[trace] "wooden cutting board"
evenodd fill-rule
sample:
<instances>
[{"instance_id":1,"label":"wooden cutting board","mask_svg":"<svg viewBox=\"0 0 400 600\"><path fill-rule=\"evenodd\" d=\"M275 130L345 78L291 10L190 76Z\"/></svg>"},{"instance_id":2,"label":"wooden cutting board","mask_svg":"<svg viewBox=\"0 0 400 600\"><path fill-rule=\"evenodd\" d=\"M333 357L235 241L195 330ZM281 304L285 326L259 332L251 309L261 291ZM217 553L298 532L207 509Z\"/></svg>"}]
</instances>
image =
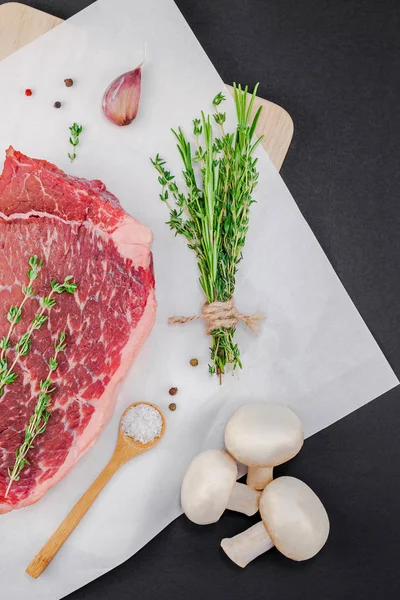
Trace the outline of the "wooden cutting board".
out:
<instances>
[{"instance_id":1,"label":"wooden cutting board","mask_svg":"<svg viewBox=\"0 0 400 600\"><path fill-rule=\"evenodd\" d=\"M10 2L0 6L0 60L39 37L62 22L62 20L58 18L33 8L19 3ZM258 97L255 106L256 110L261 104L263 108L257 130L257 134L264 136L263 145L275 166L279 171L281 167L290 145L293 135L294 126L290 115L281 107L273 103Z\"/></svg>"}]
</instances>

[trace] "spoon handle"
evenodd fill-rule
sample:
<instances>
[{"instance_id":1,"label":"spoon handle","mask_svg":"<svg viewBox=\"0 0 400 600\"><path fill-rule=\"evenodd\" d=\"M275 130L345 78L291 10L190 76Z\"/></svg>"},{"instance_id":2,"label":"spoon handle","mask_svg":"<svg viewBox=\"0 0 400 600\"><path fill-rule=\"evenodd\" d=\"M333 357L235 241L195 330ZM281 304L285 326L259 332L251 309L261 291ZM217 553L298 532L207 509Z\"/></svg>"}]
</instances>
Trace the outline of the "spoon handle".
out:
<instances>
[{"instance_id":1,"label":"spoon handle","mask_svg":"<svg viewBox=\"0 0 400 600\"><path fill-rule=\"evenodd\" d=\"M36 579L42 573L87 512L108 481L122 464L125 462L116 451L108 463L93 483L81 497L39 552L34 558L26 569L26 573Z\"/></svg>"}]
</instances>

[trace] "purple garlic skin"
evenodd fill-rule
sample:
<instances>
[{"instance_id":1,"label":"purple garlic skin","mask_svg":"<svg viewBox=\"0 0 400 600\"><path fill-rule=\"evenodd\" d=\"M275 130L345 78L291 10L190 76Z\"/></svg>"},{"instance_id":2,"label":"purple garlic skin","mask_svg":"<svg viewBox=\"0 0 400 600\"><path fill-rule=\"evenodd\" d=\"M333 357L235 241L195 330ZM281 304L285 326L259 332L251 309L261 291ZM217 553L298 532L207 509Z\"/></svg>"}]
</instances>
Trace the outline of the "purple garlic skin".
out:
<instances>
[{"instance_id":1,"label":"purple garlic skin","mask_svg":"<svg viewBox=\"0 0 400 600\"><path fill-rule=\"evenodd\" d=\"M138 112L141 90L141 65L133 70L125 73L116 78L108 87L103 96L102 106L104 114L108 120L119 126L129 125L135 118Z\"/></svg>"}]
</instances>

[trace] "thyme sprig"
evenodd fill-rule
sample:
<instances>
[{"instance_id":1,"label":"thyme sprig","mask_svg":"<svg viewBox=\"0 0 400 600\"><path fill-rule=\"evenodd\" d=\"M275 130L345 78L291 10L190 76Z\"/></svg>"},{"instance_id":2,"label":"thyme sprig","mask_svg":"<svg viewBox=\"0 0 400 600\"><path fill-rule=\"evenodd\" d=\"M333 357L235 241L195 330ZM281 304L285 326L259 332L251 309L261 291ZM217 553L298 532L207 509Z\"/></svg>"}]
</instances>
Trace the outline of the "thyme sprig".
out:
<instances>
[{"instance_id":1,"label":"thyme sprig","mask_svg":"<svg viewBox=\"0 0 400 600\"><path fill-rule=\"evenodd\" d=\"M15 354L13 362L8 367L7 359L3 358L0 365L0 397L3 393L4 387L14 382L17 377L14 369L19 359L28 354L31 346L31 339L35 330L39 330L48 319L48 315L44 314L46 311L50 311L55 305L57 301L53 298L54 294L61 294L65 292L71 293L75 293L78 285L72 281L72 275L65 277L64 282L60 283L55 278L51 282L51 290L48 296L42 297L39 300L40 309L34 317L25 333L20 336L14 348Z\"/></svg>"},{"instance_id":2,"label":"thyme sprig","mask_svg":"<svg viewBox=\"0 0 400 600\"><path fill-rule=\"evenodd\" d=\"M23 307L28 299L34 296L33 283L38 277L42 264L42 260L39 260L38 256L35 255L30 257L28 262L29 268L27 272L28 280L28 286L23 285L22 288L23 299L19 305L14 305L10 307L7 315L7 319L10 324L7 335L0 339L0 372L6 368L6 363L4 359L5 354L11 343L10 340L15 325L21 321Z\"/></svg>"},{"instance_id":3,"label":"thyme sprig","mask_svg":"<svg viewBox=\"0 0 400 600\"><path fill-rule=\"evenodd\" d=\"M79 144L79 137L81 133L83 128L82 125L78 125L77 123L72 123L74 124L70 127L69 128L70 134L69 143L71 144L72 148L72 152L67 154L72 163L75 160L76 156L76 148Z\"/></svg>"},{"instance_id":4,"label":"thyme sprig","mask_svg":"<svg viewBox=\"0 0 400 600\"><path fill-rule=\"evenodd\" d=\"M158 180L162 188L160 199L168 206L170 213L168 224L172 230L186 238L188 247L195 252L200 274L199 281L209 303L217 301L225 302L233 297L238 264L241 260L249 225L249 209L255 201L252 195L258 180L257 163L254 152L263 137L253 140L255 130L261 111L261 107L252 115L258 83L247 103L248 88L234 85L234 95L237 117L237 125L235 133L225 133L226 113L220 111L220 105L226 99L221 92L213 99L213 116L201 114L201 119L193 119L194 149L181 129L172 130L177 142L177 147L183 163L182 175L187 188L186 193L180 191L173 175L167 170L165 161L158 154L152 162L159 175ZM239 348L234 339L235 329L220 328L212 331L211 364L209 368L211 374L217 373L221 377L229 364L234 369L242 367ZM212 123L218 126L220 135L215 137Z\"/></svg>"},{"instance_id":5,"label":"thyme sprig","mask_svg":"<svg viewBox=\"0 0 400 600\"><path fill-rule=\"evenodd\" d=\"M45 380L40 381L39 391L34 411L30 418L29 423L25 430L24 442L17 448L15 455L15 462L12 469L8 468L9 481L5 495L6 498L14 481L18 481L21 473L25 466L30 464L27 458L28 451L33 448L35 439L45 431L50 415L49 410L51 395L56 389L52 385L51 376L58 367L58 363L57 358L59 353L64 351L66 347L66 332L61 332L59 338L54 343L54 354L49 360L49 368L47 376Z\"/></svg>"}]
</instances>

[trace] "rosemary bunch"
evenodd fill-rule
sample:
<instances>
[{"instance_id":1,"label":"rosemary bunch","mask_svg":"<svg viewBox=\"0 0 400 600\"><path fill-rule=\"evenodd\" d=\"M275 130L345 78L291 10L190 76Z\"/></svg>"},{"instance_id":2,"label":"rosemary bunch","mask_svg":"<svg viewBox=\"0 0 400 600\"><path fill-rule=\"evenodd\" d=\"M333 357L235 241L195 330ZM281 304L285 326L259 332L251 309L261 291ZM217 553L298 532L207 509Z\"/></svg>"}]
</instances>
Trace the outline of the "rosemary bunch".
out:
<instances>
[{"instance_id":1,"label":"rosemary bunch","mask_svg":"<svg viewBox=\"0 0 400 600\"><path fill-rule=\"evenodd\" d=\"M251 117L258 85L247 103L248 89L234 84L234 95L237 117L237 125L235 133L225 133L226 113L220 112L220 105L225 99L221 92L213 99L213 116L201 114L201 118L193 120L194 146L186 137L181 128L173 132L183 164L182 174L187 188L186 193L180 191L173 175L166 168L166 163L158 154L152 162L159 174L159 182L163 188L159 198L168 206L170 212L169 227L186 238L188 246L196 254L200 275L199 280L208 304L230 300L234 296L237 267L242 258L242 253L249 225L249 211L254 200L252 195L258 179L257 160L254 156L254 150L263 138L253 139L261 108ZM210 374L216 373L221 377L229 364L234 369L242 366L238 346L234 339L235 329L222 327L211 331L212 338ZM213 123L219 128L219 135L214 134Z\"/></svg>"},{"instance_id":2,"label":"rosemary bunch","mask_svg":"<svg viewBox=\"0 0 400 600\"><path fill-rule=\"evenodd\" d=\"M51 376L58 366L57 358L59 353L65 350L66 346L65 340L66 336L65 332L61 332L59 339L54 342L54 354L49 361L49 370L45 380L40 381L39 391L37 400L34 411L30 418L29 423L25 430L24 442L17 448L16 453L15 462L12 469L8 469L9 481L5 495L7 497L13 482L19 480L20 473L29 462L26 458L29 450L33 448L33 444L37 436L42 434L45 430L50 416L49 407L51 398L50 395L56 388L52 387Z\"/></svg>"}]
</instances>

